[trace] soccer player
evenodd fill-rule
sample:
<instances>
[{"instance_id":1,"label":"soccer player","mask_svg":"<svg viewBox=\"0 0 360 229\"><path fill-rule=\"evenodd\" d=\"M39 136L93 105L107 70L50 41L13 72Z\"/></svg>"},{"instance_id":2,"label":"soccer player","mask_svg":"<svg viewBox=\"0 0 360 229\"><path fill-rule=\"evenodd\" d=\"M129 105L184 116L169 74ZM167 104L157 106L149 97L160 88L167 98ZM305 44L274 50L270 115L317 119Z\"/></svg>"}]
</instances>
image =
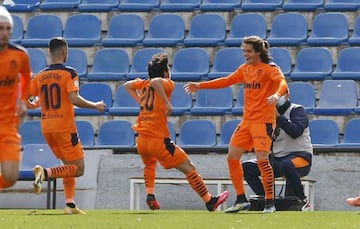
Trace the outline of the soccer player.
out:
<instances>
[{"instance_id":1,"label":"soccer player","mask_svg":"<svg viewBox=\"0 0 360 229\"><path fill-rule=\"evenodd\" d=\"M168 57L166 53L154 54L148 66L149 79L137 79L125 82L125 87L129 93L140 105L140 112L136 123L133 127L138 134L137 141L137 150L144 164L144 175L147 197L147 204L151 210L160 209L160 205L155 196L155 187L156 167L157 161L166 169L176 168L184 174L193 190L197 192L202 199L209 211L213 211L226 200L228 196L228 192L226 191L215 197L210 194L200 175L192 163L184 150L171 141L167 121L167 116L172 112L172 106L170 102L171 95L174 89L175 83L171 80L170 71L168 64Z\"/></svg>"},{"instance_id":2,"label":"soccer player","mask_svg":"<svg viewBox=\"0 0 360 229\"><path fill-rule=\"evenodd\" d=\"M20 118L26 114L26 102L29 91L31 76L31 68L28 54L23 47L9 43L13 28L13 22L12 17L8 11L2 6L0 6L0 149L0 165L1 169L0 176L0 190L13 186L18 178L20 164L21 142L21 138L18 132L18 127L20 122Z\"/></svg>"},{"instance_id":3,"label":"soccer player","mask_svg":"<svg viewBox=\"0 0 360 229\"><path fill-rule=\"evenodd\" d=\"M250 205L245 195L245 191L243 181L243 170L240 161L241 157L245 152L254 150L257 159L257 163L261 173L265 194L265 204L264 213L271 213L275 211L274 200L274 176L272 168L269 162L269 154L272 141L272 137L275 126L275 107L280 97L285 94L287 87L287 83L279 67L272 63L268 50L270 46L266 41L256 36L251 36L243 38L242 48L246 62L228 76L201 83L190 82L184 85L184 89L188 94L203 89L222 88L241 83L244 84L244 113L242 121L233 134L229 144L227 159L230 177L236 192L237 198L233 206L224 211L228 213L231 213L249 209Z\"/></svg>"},{"instance_id":4,"label":"soccer player","mask_svg":"<svg viewBox=\"0 0 360 229\"><path fill-rule=\"evenodd\" d=\"M49 49L51 57L51 64L35 76L32 80L30 94L39 100L27 104L31 107L36 107L40 104L42 109L41 114L41 123L43 135L56 157L62 160L64 165L52 168L44 168L40 165L34 166L35 180L33 184L36 195L41 192L41 185L46 178L63 178L64 189L66 206L64 210L65 214L86 214L76 206L74 198L75 197L76 183L75 177L83 176L84 170L84 154L75 123L74 106L85 108L92 108L102 112L106 109L104 101L93 102L86 100L79 95L79 81L77 71L70 67L64 66L68 52L68 46L66 40L60 37L55 37L49 43Z\"/></svg>"}]
</instances>

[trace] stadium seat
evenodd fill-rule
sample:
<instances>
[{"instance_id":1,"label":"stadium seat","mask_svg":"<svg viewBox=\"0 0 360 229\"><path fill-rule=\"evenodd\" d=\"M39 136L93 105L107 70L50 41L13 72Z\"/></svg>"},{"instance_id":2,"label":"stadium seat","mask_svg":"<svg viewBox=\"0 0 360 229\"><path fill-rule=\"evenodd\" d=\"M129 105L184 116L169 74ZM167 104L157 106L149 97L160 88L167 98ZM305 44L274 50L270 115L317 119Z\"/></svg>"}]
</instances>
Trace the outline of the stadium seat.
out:
<instances>
[{"instance_id":1,"label":"stadium seat","mask_svg":"<svg viewBox=\"0 0 360 229\"><path fill-rule=\"evenodd\" d=\"M337 146L337 147L346 148L350 147L359 148L360 146L360 138L359 134L360 124L360 119L358 118L354 118L350 120L345 124L344 134L342 139L340 142Z\"/></svg>"},{"instance_id":2,"label":"stadium seat","mask_svg":"<svg viewBox=\"0 0 360 229\"><path fill-rule=\"evenodd\" d=\"M160 5L160 9L161 11L178 12L192 12L200 8L201 0L163 0L161 4Z\"/></svg>"},{"instance_id":3,"label":"stadium seat","mask_svg":"<svg viewBox=\"0 0 360 229\"><path fill-rule=\"evenodd\" d=\"M168 121L168 126L170 134L170 138L175 144L176 142L176 130L174 124L170 121Z\"/></svg>"},{"instance_id":4,"label":"stadium seat","mask_svg":"<svg viewBox=\"0 0 360 229\"><path fill-rule=\"evenodd\" d=\"M267 35L267 23L265 18L262 14L258 13L242 13L237 15L231 20L229 36L225 40L225 46L234 46L239 47L241 44L244 37L255 35L261 37L259 38L265 39Z\"/></svg>"},{"instance_id":5,"label":"stadium seat","mask_svg":"<svg viewBox=\"0 0 360 229\"><path fill-rule=\"evenodd\" d=\"M348 41L349 45L353 46L355 45L359 46L360 44L360 16L357 16L354 22L354 26L352 35L349 37Z\"/></svg>"},{"instance_id":6,"label":"stadium seat","mask_svg":"<svg viewBox=\"0 0 360 229\"><path fill-rule=\"evenodd\" d=\"M233 92L231 87L224 87L226 88L214 89L203 89L198 91L196 95L195 102L194 106L190 110L191 115L223 115L227 112L231 112L233 105Z\"/></svg>"},{"instance_id":7,"label":"stadium seat","mask_svg":"<svg viewBox=\"0 0 360 229\"><path fill-rule=\"evenodd\" d=\"M78 8L79 12L108 12L118 10L119 0L82 0L80 4L78 4Z\"/></svg>"},{"instance_id":8,"label":"stadium seat","mask_svg":"<svg viewBox=\"0 0 360 229\"><path fill-rule=\"evenodd\" d=\"M60 17L56 15L44 14L40 14L42 15L37 15L33 16L29 19L26 32L23 39L21 40L21 44L26 47L49 47L49 42L52 38L57 37L62 37L63 31L63 27L62 22Z\"/></svg>"},{"instance_id":9,"label":"stadium seat","mask_svg":"<svg viewBox=\"0 0 360 229\"><path fill-rule=\"evenodd\" d=\"M76 69L80 80L86 80L88 69L88 65L87 56L84 50L80 48L69 48L68 51L68 56L64 65L72 67Z\"/></svg>"},{"instance_id":10,"label":"stadium seat","mask_svg":"<svg viewBox=\"0 0 360 229\"><path fill-rule=\"evenodd\" d=\"M315 107L316 103L316 92L314 86L309 82L304 82L297 81L293 82L288 82L288 86L290 93L290 100L294 103L302 105L308 113L312 113Z\"/></svg>"},{"instance_id":11,"label":"stadium seat","mask_svg":"<svg viewBox=\"0 0 360 229\"><path fill-rule=\"evenodd\" d=\"M224 44L226 33L226 24L224 18L220 14L212 13L208 13L206 14L199 14L193 17L190 25L189 32L188 36L184 40L184 46L205 46L207 47L212 46L219 46Z\"/></svg>"},{"instance_id":12,"label":"stadium seat","mask_svg":"<svg viewBox=\"0 0 360 229\"><path fill-rule=\"evenodd\" d=\"M177 82L176 84L175 82L175 87L173 93L172 92L171 102L173 109L171 115L176 115L180 116L181 115L187 114L189 113L192 106L192 95L187 95L183 87L184 85L184 83Z\"/></svg>"},{"instance_id":13,"label":"stadium seat","mask_svg":"<svg viewBox=\"0 0 360 229\"><path fill-rule=\"evenodd\" d=\"M211 70L208 74L208 78L210 79L214 79L220 77L226 76L235 71L241 64L245 63L245 60L242 49L239 47L225 47L220 49L215 53L215 54L213 66Z\"/></svg>"},{"instance_id":14,"label":"stadium seat","mask_svg":"<svg viewBox=\"0 0 360 229\"><path fill-rule=\"evenodd\" d=\"M46 144L46 141L42 134L41 125L39 120L30 120L23 122L19 127L19 132L21 136L21 146L24 146L28 144Z\"/></svg>"},{"instance_id":15,"label":"stadium seat","mask_svg":"<svg viewBox=\"0 0 360 229\"><path fill-rule=\"evenodd\" d=\"M81 0L44 0L40 3L39 8L42 11L70 11L70 12L76 9L81 2Z\"/></svg>"},{"instance_id":16,"label":"stadium seat","mask_svg":"<svg viewBox=\"0 0 360 229\"><path fill-rule=\"evenodd\" d=\"M185 23L181 16L177 14L169 14L165 13L154 16L150 21L147 35L143 41L144 46L171 46L169 47L177 46L182 44L185 37Z\"/></svg>"},{"instance_id":17,"label":"stadium seat","mask_svg":"<svg viewBox=\"0 0 360 229\"><path fill-rule=\"evenodd\" d=\"M87 108L83 108L75 107L75 115L103 115L108 113L108 109L112 106L112 90L110 86L108 84L100 82L94 82L90 83L87 83L80 85L79 92L80 95L84 98L91 101L95 102L103 100L106 105L105 111L104 112L100 112L94 109Z\"/></svg>"},{"instance_id":18,"label":"stadium seat","mask_svg":"<svg viewBox=\"0 0 360 229\"><path fill-rule=\"evenodd\" d=\"M236 102L231 111L233 115L241 115L243 114L244 104L244 87L245 86L241 85L238 92L236 99Z\"/></svg>"},{"instance_id":19,"label":"stadium seat","mask_svg":"<svg viewBox=\"0 0 360 229\"><path fill-rule=\"evenodd\" d=\"M135 12L149 12L159 8L160 2L160 0L122 0L124 1L120 1L119 8L120 11Z\"/></svg>"},{"instance_id":20,"label":"stadium seat","mask_svg":"<svg viewBox=\"0 0 360 229\"><path fill-rule=\"evenodd\" d=\"M307 44L310 46L336 46L346 44L348 40L349 36L349 23L347 18L345 14L341 13L331 12L321 13L315 16L313 20L311 28L312 28L311 33L307 40Z\"/></svg>"},{"instance_id":21,"label":"stadium seat","mask_svg":"<svg viewBox=\"0 0 360 229\"><path fill-rule=\"evenodd\" d=\"M357 63L360 63L360 47L348 47L341 50L338 55L337 63L335 71L332 72L332 79L351 79L356 80L360 79L360 65Z\"/></svg>"},{"instance_id":22,"label":"stadium seat","mask_svg":"<svg viewBox=\"0 0 360 229\"><path fill-rule=\"evenodd\" d=\"M360 2L357 0L326 0L323 7L326 11L357 11L360 7Z\"/></svg>"},{"instance_id":23,"label":"stadium seat","mask_svg":"<svg viewBox=\"0 0 360 229\"><path fill-rule=\"evenodd\" d=\"M47 61L46 54L44 50L39 48L31 48L27 49L29 56L30 60L31 68L33 74L37 74L38 73L46 67L47 67Z\"/></svg>"},{"instance_id":24,"label":"stadium seat","mask_svg":"<svg viewBox=\"0 0 360 229\"><path fill-rule=\"evenodd\" d=\"M68 17L65 23L63 34L63 36L67 41L69 46L74 46L85 47L92 46L101 42L101 22L99 18L95 15L82 13L83 14L75 14Z\"/></svg>"},{"instance_id":25,"label":"stadium seat","mask_svg":"<svg viewBox=\"0 0 360 229\"><path fill-rule=\"evenodd\" d=\"M210 120L206 119L191 119L193 120L188 120L183 123L180 128L179 136L178 141L179 146L184 147L214 147L217 143L216 138L216 127L214 123Z\"/></svg>"},{"instance_id":26,"label":"stadium seat","mask_svg":"<svg viewBox=\"0 0 360 229\"><path fill-rule=\"evenodd\" d=\"M9 12L20 12L29 13L33 12L38 9L39 6L41 2L40 0L13 0L11 1L15 4L3 4L3 6L7 8Z\"/></svg>"},{"instance_id":27,"label":"stadium seat","mask_svg":"<svg viewBox=\"0 0 360 229\"><path fill-rule=\"evenodd\" d=\"M132 46L137 46L141 44L144 37L144 22L143 18L138 15L130 13L119 14L112 17L109 23L107 32L105 37L102 41L103 46L107 47Z\"/></svg>"},{"instance_id":28,"label":"stadium seat","mask_svg":"<svg viewBox=\"0 0 360 229\"><path fill-rule=\"evenodd\" d=\"M284 1L282 8L283 10L288 11L315 11L323 8L324 0L286 0L288 1Z\"/></svg>"},{"instance_id":29,"label":"stadium seat","mask_svg":"<svg viewBox=\"0 0 360 229\"><path fill-rule=\"evenodd\" d=\"M293 80L323 80L327 78L331 77L332 70L333 66L332 55L329 49L325 47L305 47L298 52L296 58L295 66L294 70L290 74L290 78Z\"/></svg>"},{"instance_id":30,"label":"stadium seat","mask_svg":"<svg viewBox=\"0 0 360 229\"><path fill-rule=\"evenodd\" d=\"M76 120L76 125L78 132L79 138L81 142L82 146L86 147L90 147L94 145L95 143L95 133L94 128L90 121L84 120Z\"/></svg>"},{"instance_id":31,"label":"stadium seat","mask_svg":"<svg viewBox=\"0 0 360 229\"><path fill-rule=\"evenodd\" d=\"M274 11L282 8L283 0L246 0L246 1L242 3L242 5L241 9L244 11Z\"/></svg>"},{"instance_id":32,"label":"stadium seat","mask_svg":"<svg viewBox=\"0 0 360 229\"><path fill-rule=\"evenodd\" d=\"M228 147L231 137L234 131L239 124L240 124L241 120L237 119L233 119L233 120L226 121L222 126L220 132L220 134L219 143L215 146L220 147Z\"/></svg>"},{"instance_id":33,"label":"stadium seat","mask_svg":"<svg viewBox=\"0 0 360 229\"><path fill-rule=\"evenodd\" d=\"M87 79L90 81L106 81L125 80L128 73L130 65L129 60L129 56L126 50L121 48L103 48L96 51L94 58L93 65L91 71L87 75Z\"/></svg>"},{"instance_id":34,"label":"stadium seat","mask_svg":"<svg viewBox=\"0 0 360 229\"><path fill-rule=\"evenodd\" d=\"M172 79L176 81L198 81L207 76L209 71L210 63L210 59L208 51L204 48L198 47L190 47L184 48L178 50L175 54L173 59L172 74Z\"/></svg>"},{"instance_id":35,"label":"stadium seat","mask_svg":"<svg viewBox=\"0 0 360 229\"><path fill-rule=\"evenodd\" d=\"M319 101L318 105L314 109L314 115L350 115L354 113L354 109L358 106L358 91L356 82L352 80L324 80L321 86L320 92Z\"/></svg>"},{"instance_id":36,"label":"stadium seat","mask_svg":"<svg viewBox=\"0 0 360 229\"><path fill-rule=\"evenodd\" d=\"M311 139L311 142L315 148L328 147L333 147L339 144L340 135L339 131L339 127L337 123L333 120L327 119L313 119L309 121L309 127Z\"/></svg>"},{"instance_id":37,"label":"stadium seat","mask_svg":"<svg viewBox=\"0 0 360 229\"><path fill-rule=\"evenodd\" d=\"M114 101L113 106L109 108L109 114L115 116L134 116L139 114L139 104L132 98L123 85L120 85L116 90L114 97Z\"/></svg>"},{"instance_id":38,"label":"stadium seat","mask_svg":"<svg viewBox=\"0 0 360 229\"><path fill-rule=\"evenodd\" d=\"M126 120L109 120L104 122L100 125L100 127L98 132L98 136L96 144L97 146L118 147L131 147L135 146L135 133L130 122Z\"/></svg>"},{"instance_id":39,"label":"stadium seat","mask_svg":"<svg viewBox=\"0 0 360 229\"><path fill-rule=\"evenodd\" d=\"M10 40L12 42L18 44L20 44L22 39L23 39L24 35L24 27L23 23L22 18L16 15L12 15L13 21L13 27L12 34Z\"/></svg>"},{"instance_id":40,"label":"stadium seat","mask_svg":"<svg viewBox=\"0 0 360 229\"><path fill-rule=\"evenodd\" d=\"M270 47L269 52L273 59L271 60L279 66L284 76L289 77L292 69L292 60L290 52L287 48L283 47Z\"/></svg>"},{"instance_id":41,"label":"stadium seat","mask_svg":"<svg viewBox=\"0 0 360 229\"><path fill-rule=\"evenodd\" d=\"M153 55L159 53L164 53L165 51L164 49L160 48L141 48L143 49L138 49L133 56L133 58L129 73L127 73L126 78L129 79L141 78L144 79L148 78L148 72L147 67L149 62L150 62Z\"/></svg>"},{"instance_id":42,"label":"stadium seat","mask_svg":"<svg viewBox=\"0 0 360 229\"><path fill-rule=\"evenodd\" d=\"M271 46L297 46L306 44L307 37L308 31L307 21L303 13L291 12L289 13L284 13L276 15L273 19L271 29L270 35L267 39Z\"/></svg>"},{"instance_id":43,"label":"stadium seat","mask_svg":"<svg viewBox=\"0 0 360 229\"><path fill-rule=\"evenodd\" d=\"M233 11L236 9L240 9L241 7L242 0L226 0L228 1L220 0L203 0L201 4L200 5L200 10L203 11L215 11L219 12L220 11Z\"/></svg>"}]
</instances>

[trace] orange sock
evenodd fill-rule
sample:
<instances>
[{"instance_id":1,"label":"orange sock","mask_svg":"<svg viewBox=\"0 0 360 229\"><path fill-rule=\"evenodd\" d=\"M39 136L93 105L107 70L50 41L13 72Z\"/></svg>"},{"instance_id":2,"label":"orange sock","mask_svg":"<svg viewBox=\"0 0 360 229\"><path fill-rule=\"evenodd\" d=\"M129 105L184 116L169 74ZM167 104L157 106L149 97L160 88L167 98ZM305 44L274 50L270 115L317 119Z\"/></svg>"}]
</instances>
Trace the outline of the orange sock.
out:
<instances>
[{"instance_id":1,"label":"orange sock","mask_svg":"<svg viewBox=\"0 0 360 229\"><path fill-rule=\"evenodd\" d=\"M75 203L74 199L75 197L76 182L75 177L65 177L64 179L63 177L64 194L65 198L65 202L68 203Z\"/></svg>"},{"instance_id":2,"label":"orange sock","mask_svg":"<svg viewBox=\"0 0 360 229\"><path fill-rule=\"evenodd\" d=\"M243 181L243 169L241 164L239 160L228 159L228 164L230 177L232 181L232 183L235 189L237 195L244 195L245 193L245 191Z\"/></svg>"},{"instance_id":3,"label":"orange sock","mask_svg":"<svg viewBox=\"0 0 360 229\"><path fill-rule=\"evenodd\" d=\"M145 165L144 170L144 178L146 190L146 194L155 194L155 187L156 169L156 160L155 163L150 163Z\"/></svg>"},{"instance_id":4,"label":"orange sock","mask_svg":"<svg viewBox=\"0 0 360 229\"><path fill-rule=\"evenodd\" d=\"M13 186L15 183L16 182L11 182L7 180L1 175L0 176L0 190Z\"/></svg>"},{"instance_id":5,"label":"orange sock","mask_svg":"<svg viewBox=\"0 0 360 229\"><path fill-rule=\"evenodd\" d=\"M193 190L197 192L198 194L203 200L206 204L211 199L211 195L208 191L207 187L203 181L203 180L199 173L195 169L190 172L186 174L186 178L188 181Z\"/></svg>"},{"instance_id":6,"label":"orange sock","mask_svg":"<svg viewBox=\"0 0 360 229\"><path fill-rule=\"evenodd\" d=\"M274 177L273 170L269 162L269 160L265 159L266 160L261 160L257 162L259 168L261 173L263 186L265 191L265 199L274 199Z\"/></svg>"},{"instance_id":7,"label":"orange sock","mask_svg":"<svg viewBox=\"0 0 360 229\"><path fill-rule=\"evenodd\" d=\"M77 169L78 171L78 166L77 166L73 164L67 164L57 167L50 168L46 168L48 178L59 178L72 177L76 177Z\"/></svg>"}]
</instances>

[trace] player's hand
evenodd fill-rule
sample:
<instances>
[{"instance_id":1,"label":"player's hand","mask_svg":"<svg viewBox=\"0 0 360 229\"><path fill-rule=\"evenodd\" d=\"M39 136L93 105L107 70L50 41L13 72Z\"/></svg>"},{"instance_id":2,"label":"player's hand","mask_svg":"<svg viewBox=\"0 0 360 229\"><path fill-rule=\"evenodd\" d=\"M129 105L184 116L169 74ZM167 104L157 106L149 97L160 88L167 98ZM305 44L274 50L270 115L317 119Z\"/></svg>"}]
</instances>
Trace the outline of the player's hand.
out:
<instances>
[{"instance_id":1,"label":"player's hand","mask_svg":"<svg viewBox=\"0 0 360 229\"><path fill-rule=\"evenodd\" d=\"M24 117L26 115L27 111L26 103L23 101L19 101L18 105L17 106L17 113L19 117Z\"/></svg>"},{"instance_id":2,"label":"player's hand","mask_svg":"<svg viewBox=\"0 0 360 229\"><path fill-rule=\"evenodd\" d=\"M95 103L95 109L99 111L100 112L104 112L106 107L106 105L103 100L100 101Z\"/></svg>"},{"instance_id":3,"label":"player's hand","mask_svg":"<svg viewBox=\"0 0 360 229\"><path fill-rule=\"evenodd\" d=\"M197 92L199 89L199 83L195 83L191 82L190 83L186 83L184 86L184 91L185 89L186 94L190 94L194 92Z\"/></svg>"},{"instance_id":4,"label":"player's hand","mask_svg":"<svg viewBox=\"0 0 360 229\"><path fill-rule=\"evenodd\" d=\"M271 104L277 104L280 98L280 95L277 93L276 93L272 95L267 98L268 103Z\"/></svg>"}]
</instances>

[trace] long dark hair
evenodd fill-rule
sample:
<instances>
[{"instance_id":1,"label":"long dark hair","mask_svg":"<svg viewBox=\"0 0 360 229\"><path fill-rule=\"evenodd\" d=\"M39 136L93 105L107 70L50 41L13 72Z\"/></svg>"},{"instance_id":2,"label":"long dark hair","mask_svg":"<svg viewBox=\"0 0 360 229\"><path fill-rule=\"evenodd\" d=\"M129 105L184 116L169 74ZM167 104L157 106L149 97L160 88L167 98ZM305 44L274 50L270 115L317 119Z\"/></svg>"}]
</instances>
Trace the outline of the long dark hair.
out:
<instances>
[{"instance_id":1,"label":"long dark hair","mask_svg":"<svg viewBox=\"0 0 360 229\"><path fill-rule=\"evenodd\" d=\"M245 37L243 40L243 44L251 44L256 52L260 52L260 57L262 61L263 62L269 64L272 59L272 58L269 53L270 44L266 41L257 36L248 36L250 37Z\"/></svg>"}]
</instances>

